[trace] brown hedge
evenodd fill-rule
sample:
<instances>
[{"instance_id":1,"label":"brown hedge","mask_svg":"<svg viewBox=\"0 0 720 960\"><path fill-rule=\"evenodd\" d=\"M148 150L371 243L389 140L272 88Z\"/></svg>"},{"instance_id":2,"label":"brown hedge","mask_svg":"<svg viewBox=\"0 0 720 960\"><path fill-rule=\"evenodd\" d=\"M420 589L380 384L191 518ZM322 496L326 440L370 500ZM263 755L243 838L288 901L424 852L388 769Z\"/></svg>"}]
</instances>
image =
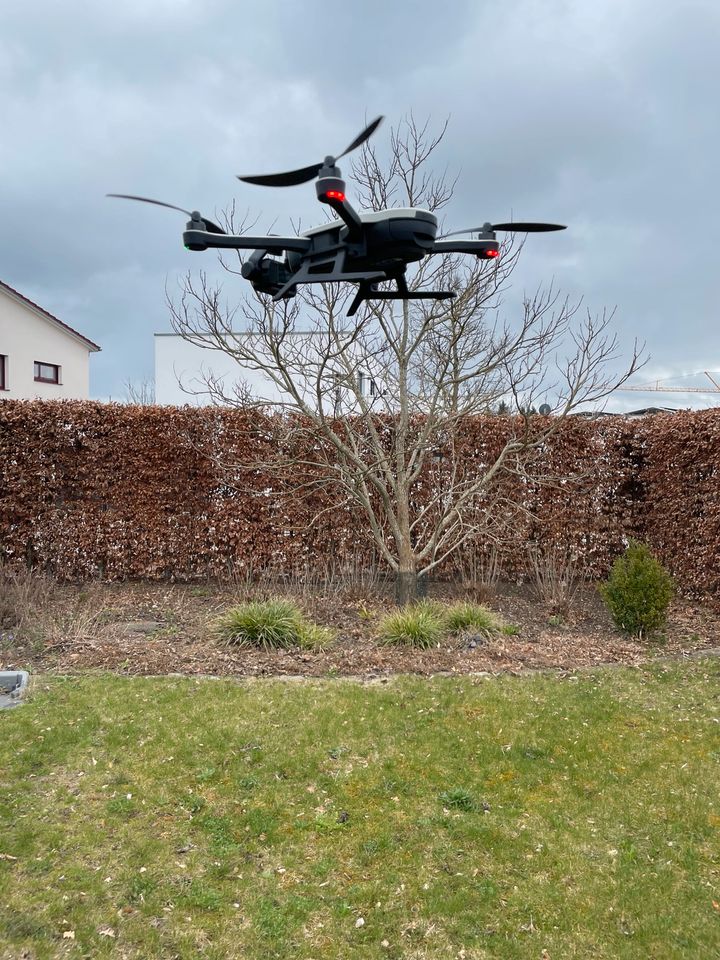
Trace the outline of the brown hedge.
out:
<instances>
[{"instance_id":1,"label":"brown hedge","mask_svg":"<svg viewBox=\"0 0 720 960\"><path fill-rule=\"evenodd\" d=\"M66 578L177 578L221 577L239 567L290 569L372 554L372 544L358 511L319 490L312 502L285 496L284 483L258 466L280 442L266 422L254 414L211 408L138 407L115 404L5 400L0 405L0 554L6 561L35 563ZM523 505L522 513L513 513L513 533L502 548L506 570L523 568L528 542L574 548L591 575L603 576L628 535L648 541L688 594L720 602L720 409L636 419L568 419L540 453L533 476L583 477L551 486L505 476L506 499ZM463 438L466 469L483 469L499 448L511 425L505 417L485 417L466 422ZM243 490L239 490L208 454L243 465ZM309 521L319 506L329 508L317 524ZM418 502L427 494L427 486L418 485Z\"/></svg>"}]
</instances>

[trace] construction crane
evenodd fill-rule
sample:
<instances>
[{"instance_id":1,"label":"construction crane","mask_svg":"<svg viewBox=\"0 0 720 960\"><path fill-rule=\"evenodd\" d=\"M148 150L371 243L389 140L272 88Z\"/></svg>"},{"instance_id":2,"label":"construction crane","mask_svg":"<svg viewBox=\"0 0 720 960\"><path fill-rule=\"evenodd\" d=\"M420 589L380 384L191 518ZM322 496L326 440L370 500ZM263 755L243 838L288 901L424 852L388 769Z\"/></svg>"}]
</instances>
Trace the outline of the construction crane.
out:
<instances>
[{"instance_id":1,"label":"construction crane","mask_svg":"<svg viewBox=\"0 0 720 960\"><path fill-rule=\"evenodd\" d=\"M720 384L710 372L706 371L693 374L686 375L686 378L700 376L703 372L713 386L708 388L700 387L661 386L671 379L675 380L684 378L679 377L653 381L645 384L627 386L618 388L618 391L650 392L671 393L679 393L720 394ZM720 378L720 373L715 374Z\"/></svg>"}]
</instances>

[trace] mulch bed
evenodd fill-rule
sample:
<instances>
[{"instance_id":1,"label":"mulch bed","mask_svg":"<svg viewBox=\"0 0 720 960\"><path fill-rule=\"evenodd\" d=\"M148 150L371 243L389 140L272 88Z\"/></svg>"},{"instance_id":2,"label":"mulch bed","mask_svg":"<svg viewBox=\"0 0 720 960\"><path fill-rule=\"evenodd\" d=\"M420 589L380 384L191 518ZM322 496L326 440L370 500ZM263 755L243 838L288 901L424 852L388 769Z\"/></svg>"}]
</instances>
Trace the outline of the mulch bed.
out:
<instances>
[{"instance_id":1,"label":"mulch bed","mask_svg":"<svg viewBox=\"0 0 720 960\"><path fill-rule=\"evenodd\" d=\"M211 623L220 611L241 599L236 588L215 584L106 584L79 587L56 587L41 620L48 625L45 642L26 643L6 629L0 647L0 664L9 669L22 665L44 672L70 673L98 669L137 675L173 674L232 676L380 676L404 672L425 675L516 671L553 668L568 670L606 664L636 665L659 657L676 657L720 646L720 616L698 605L676 601L661 637L641 642L617 633L595 589L589 586L578 594L569 613L560 619L534 597L527 586L504 584L485 603L519 628L517 636L502 635L470 645L463 637L427 651L377 645L375 638L377 623L392 604L392 595L311 597L298 598L309 617L338 631L337 643L320 653L301 650L269 652L234 649L212 640ZM67 622L67 610L80 598L85 627L59 630L58 623ZM448 600L459 594L451 586L438 584L431 589L431 595Z\"/></svg>"}]
</instances>

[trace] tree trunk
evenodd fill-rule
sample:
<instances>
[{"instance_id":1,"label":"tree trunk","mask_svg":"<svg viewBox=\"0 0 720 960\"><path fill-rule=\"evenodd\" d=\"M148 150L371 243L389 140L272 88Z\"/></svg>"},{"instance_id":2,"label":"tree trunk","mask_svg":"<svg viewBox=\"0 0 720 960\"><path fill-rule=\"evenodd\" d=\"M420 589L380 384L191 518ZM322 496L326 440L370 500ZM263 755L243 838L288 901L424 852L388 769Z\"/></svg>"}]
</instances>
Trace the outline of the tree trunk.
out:
<instances>
[{"instance_id":1,"label":"tree trunk","mask_svg":"<svg viewBox=\"0 0 720 960\"><path fill-rule=\"evenodd\" d=\"M407 571L399 570L396 574L396 601L399 606L405 606L414 602L422 596L422 587L420 579L415 570Z\"/></svg>"},{"instance_id":2,"label":"tree trunk","mask_svg":"<svg viewBox=\"0 0 720 960\"><path fill-rule=\"evenodd\" d=\"M399 567L396 573L395 583L396 587L396 601L399 606L404 606L415 602L426 595L426 578L417 574L417 561L410 548L400 550Z\"/></svg>"},{"instance_id":3,"label":"tree trunk","mask_svg":"<svg viewBox=\"0 0 720 960\"><path fill-rule=\"evenodd\" d=\"M398 568L396 574L396 601L399 606L405 606L414 602L419 599L421 586L417 574L417 560L413 549L407 486L404 476L398 481L397 500L397 519L398 533L396 537L396 542L398 561ZM396 454L399 465L404 463L404 449L396 447ZM401 441L396 435L396 443L400 445ZM398 435L403 431L398 427Z\"/></svg>"}]
</instances>

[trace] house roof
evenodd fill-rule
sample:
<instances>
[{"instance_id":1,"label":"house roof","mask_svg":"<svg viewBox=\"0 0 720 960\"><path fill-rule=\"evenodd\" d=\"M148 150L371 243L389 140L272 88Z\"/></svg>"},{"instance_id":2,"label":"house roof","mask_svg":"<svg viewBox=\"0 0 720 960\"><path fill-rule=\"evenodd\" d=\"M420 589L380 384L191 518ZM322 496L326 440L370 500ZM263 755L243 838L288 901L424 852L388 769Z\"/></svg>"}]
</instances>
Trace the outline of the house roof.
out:
<instances>
[{"instance_id":1,"label":"house roof","mask_svg":"<svg viewBox=\"0 0 720 960\"><path fill-rule=\"evenodd\" d=\"M589 419L593 419L601 417L636 417L659 414L679 412L677 408L667 407L650 407L631 411L582 411L574 412L570 415L576 417Z\"/></svg>"},{"instance_id":2,"label":"house roof","mask_svg":"<svg viewBox=\"0 0 720 960\"><path fill-rule=\"evenodd\" d=\"M41 307L7 284L0 280L0 291L8 293L13 297L31 308L42 316L82 341L88 346L91 352L101 351L101 347Z\"/></svg>"}]
</instances>

